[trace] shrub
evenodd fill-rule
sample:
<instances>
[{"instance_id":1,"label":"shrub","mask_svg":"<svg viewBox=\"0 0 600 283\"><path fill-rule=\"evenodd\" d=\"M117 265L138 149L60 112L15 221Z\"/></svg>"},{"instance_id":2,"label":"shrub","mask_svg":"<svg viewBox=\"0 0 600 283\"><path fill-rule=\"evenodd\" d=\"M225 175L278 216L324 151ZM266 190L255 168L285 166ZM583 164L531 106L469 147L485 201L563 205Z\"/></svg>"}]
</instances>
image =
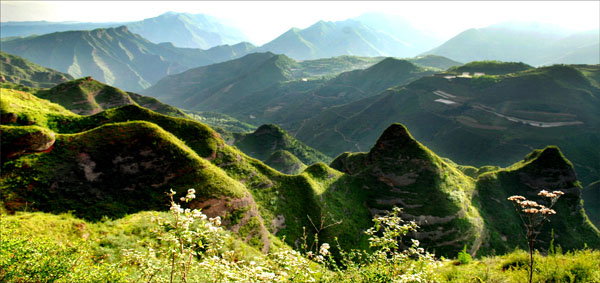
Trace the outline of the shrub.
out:
<instances>
[{"instance_id":1,"label":"shrub","mask_svg":"<svg viewBox=\"0 0 600 283\"><path fill-rule=\"evenodd\" d=\"M472 258L470 254L466 251L467 247L465 244L462 251L458 253L457 258L459 263L462 264L469 264L472 260Z\"/></svg>"}]
</instances>

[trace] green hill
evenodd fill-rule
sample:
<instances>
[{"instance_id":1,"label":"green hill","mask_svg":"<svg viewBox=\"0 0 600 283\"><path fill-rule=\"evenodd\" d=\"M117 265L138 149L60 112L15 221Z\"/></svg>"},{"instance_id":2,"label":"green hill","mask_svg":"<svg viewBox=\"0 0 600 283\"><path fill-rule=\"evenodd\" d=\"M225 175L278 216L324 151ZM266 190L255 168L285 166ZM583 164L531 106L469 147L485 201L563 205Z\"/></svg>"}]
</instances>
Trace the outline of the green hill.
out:
<instances>
[{"instance_id":1,"label":"green hill","mask_svg":"<svg viewBox=\"0 0 600 283\"><path fill-rule=\"evenodd\" d=\"M16 56L0 51L0 63L1 68L0 73L0 83L9 82L22 85L29 87L51 87L57 84L73 79L70 75L51 69L40 66L20 57Z\"/></svg>"},{"instance_id":2,"label":"green hill","mask_svg":"<svg viewBox=\"0 0 600 283\"><path fill-rule=\"evenodd\" d=\"M261 91L275 85L280 82L311 78L302 88L314 86L313 80L318 82L325 77L331 77L340 73L356 69L368 67L382 60L384 58L373 58L346 56L298 62L284 55L278 55L268 52L249 54L241 58L207 66L191 69L183 73L166 77L148 89L143 93L161 99L170 104L191 110L204 109L214 111L214 107L222 108L239 99L243 96L248 96L253 92ZM212 107L203 104L208 101L216 104Z\"/></svg>"},{"instance_id":3,"label":"green hill","mask_svg":"<svg viewBox=\"0 0 600 283\"><path fill-rule=\"evenodd\" d=\"M371 214L375 215L394 206L404 208L402 218L415 219L420 227L420 232L416 234L417 239L438 252L447 253L467 244L470 248L470 253L477 253L480 243L477 239L483 236L484 232L483 220L471 203L475 188L474 181L452 166L446 163L424 146L415 140L404 126L399 124L392 124L383 133L371 150L367 153L343 153L332 162L332 167L350 175L354 182L361 184L365 192L365 200Z\"/></svg>"},{"instance_id":4,"label":"green hill","mask_svg":"<svg viewBox=\"0 0 600 283\"><path fill-rule=\"evenodd\" d=\"M125 26L115 28L99 29L88 31L73 31L59 32L38 36L31 36L24 38L19 38L2 42L2 51L18 55L38 64L64 72L76 77L91 76L105 83L130 91L139 91L151 85L167 75L181 72L191 68L227 60L244 55L248 52L248 45L243 43L233 46L220 46L207 50L178 48L169 43L154 44L140 36L129 31Z\"/></svg>"},{"instance_id":5,"label":"green hill","mask_svg":"<svg viewBox=\"0 0 600 283\"><path fill-rule=\"evenodd\" d=\"M35 125L55 134L57 140L48 150L32 151L36 147L25 144L25 151L17 149L10 159L2 159L2 204L11 211L25 208L50 212L69 211L89 219L97 219L104 214L117 217L140 210L164 208L164 192L171 187L180 191L195 188L202 197L194 206L204 208L203 212L210 216L221 215L227 227L264 252L270 248L269 233L285 236L288 243L293 245L302 235L302 227L310 227L310 218L315 219L326 214L319 194L325 190L328 179L313 178L309 173L293 176L282 174L225 143L212 129L192 120L165 116L134 105L128 105L103 111L92 116L79 116L59 106L22 91L2 89L1 117L18 117L3 123L2 136L14 136L18 129ZM135 197L125 199L114 196L142 193L147 185L153 193L143 198L143 202L129 208L128 202L135 201ZM355 229L345 232L354 235L343 243L349 246L357 243L360 231ZM51 195L63 194L54 201L48 201L44 192L54 184ZM368 226L369 218L365 211L357 214L363 216L357 225ZM154 177L141 180L149 171L144 166L165 172L153 173ZM97 203L79 204L80 196L88 196ZM79 196L62 192L73 188L83 188ZM3 141L3 148L11 148L6 142L22 139L13 138ZM333 204L326 209L338 210L340 204ZM35 163L40 165L33 168L26 164ZM229 183L231 179L235 180L235 186ZM252 195L244 194L247 189Z\"/></svg>"},{"instance_id":6,"label":"green hill","mask_svg":"<svg viewBox=\"0 0 600 283\"><path fill-rule=\"evenodd\" d=\"M288 174L298 174L302 172L307 166L294 155L286 150L275 150L264 162L271 167L283 173Z\"/></svg>"},{"instance_id":7,"label":"green hill","mask_svg":"<svg viewBox=\"0 0 600 283\"><path fill-rule=\"evenodd\" d=\"M483 73L487 75L504 75L517 72L533 69L533 67L523 63L519 62L484 61L475 61L467 63L461 66L452 67L447 70L447 73L452 73L460 75L465 72L473 74L477 72L479 73Z\"/></svg>"},{"instance_id":8,"label":"green hill","mask_svg":"<svg viewBox=\"0 0 600 283\"><path fill-rule=\"evenodd\" d=\"M91 77L85 77L60 84L50 89L36 91L35 95L41 98L46 99L61 105L75 113L85 115L94 114L107 109L120 106L132 104L136 104L163 114L178 117L187 117L185 113L176 108L162 103L155 98L143 96L135 93L125 92L117 88L102 83L95 80Z\"/></svg>"},{"instance_id":9,"label":"green hill","mask_svg":"<svg viewBox=\"0 0 600 283\"><path fill-rule=\"evenodd\" d=\"M494 250L523 244L514 239L505 244L495 242L494 233L504 233L504 228L487 218L480 204L487 200L479 182L463 173L452 162L446 162L414 139L404 126L397 124L388 127L368 153L347 153L337 158L330 167L322 163L313 164L297 175L283 174L230 146L212 129L193 120L166 116L135 105L112 108L87 117L74 114L62 107L23 91L2 89L1 116L15 118L2 122L2 168L0 189L2 204L7 211L24 210L55 212L71 211L76 216L98 220L104 216L119 217L140 211L166 209L164 192L172 188L180 192L195 187L198 198L189 206L202 209L210 217L221 216L225 226L241 239L264 252L273 247L273 236L284 237L287 244L297 247L305 226L310 240L316 233L321 241L331 242L337 237L342 248L366 247L368 243L363 231L372 225L370 218L395 205L405 207L403 218L414 219L423 227L416 236L439 255L454 255L466 244L473 253L488 254ZM584 210L571 204L579 201L578 187L572 166L555 148L554 153L534 152L524 162L500 171L527 181L524 186L556 184L568 194L569 203L563 207L572 211L553 222L557 245L570 248L581 248L583 240L593 247L598 245L598 232L582 220ZM506 187L511 179L499 179L501 183L493 191L514 189Z\"/></svg>"},{"instance_id":10,"label":"green hill","mask_svg":"<svg viewBox=\"0 0 600 283\"><path fill-rule=\"evenodd\" d=\"M598 241L599 230L589 221L581 203L581 196L582 188L577 179L576 174L570 161L566 159L557 147L547 147L541 150L536 150L526 156L524 160L504 169L483 174L478 178L477 187L478 194L476 201L480 206L481 215L486 219L485 224L489 229L487 245L499 253L504 253L512 249L516 243L523 239L524 235L518 216L514 213L509 213L512 204L502 200L516 194L521 195L547 205L537 194L541 189L552 190L559 190L565 193L555 205L556 214L549 223L544 226L536 240L538 246L550 246L552 239L552 231L561 231L561 235L554 239L562 238L561 247L570 249L587 245L596 245Z\"/></svg>"},{"instance_id":11,"label":"green hill","mask_svg":"<svg viewBox=\"0 0 600 283\"><path fill-rule=\"evenodd\" d=\"M232 144L250 156L265 161L271 157L274 152L283 150L295 156L304 164L313 164L319 162L324 162L329 163L331 158L305 145L291 136L278 126L270 124L261 126L252 133L234 133Z\"/></svg>"},{"instance_id":12,"label":"green hill","mask_svg":"<svg viewBox=\"0 0 600 283\"><path fill-rule=\"evenodd\" d=\"M434 247L437 253L455 249L466 244L471 254L503 253L517 246L523 247L523 238L515 237L522 229L519 219L507 197L517 193L535 200L537 192L543 189L561 190L566 194L556 209L561 216L552 219L552 224L546 226L539 240L542 247L549 245L550 230L563 231L560 237L567 248L583 247L586 243L600 244L599 231L588 221L580 203L581 188L571 164L555 146L532 152L522 161L505 168L497 169L474 178L465 175L451 162L446 162L413 138L403 125L394 124L387 128L368 153L344 153L334 160L330 166L350 175L363 186L366 203L372 214L394 206L403 207L403 217L417 220L422 232L415 235L425 246ZM578 239L571 242L571 236Z\"/></svg>"},{"instance_id":13,"label":"green hill","mask_svg":"<svg viewBox=\"0 0 600 283\"><path fill-rule=\"evenodd\" d=\"M263 88L279 81L290 79L289 70L285 69L285 64L277 64L277 61L291 63L291 59L281 55L275 55L271 53L256 53L247 55L238 59L189 70L183 73L167 77L161 80L155 85L144 91L144 94L152 96L162 100L169 104L192 110L199 110L199 105L208 100L212 100L216 103L225 103L225 101L214 101L220 99L230 102L235 98L227 93L238 88L242 95L247 95L247 92ZM203 107L207 109L213 109L214 105Z\"/></svg>"},{"instance_id":14,"label":"green hill","mask_svg":"<svg viewBox=\"0 0 600 283\"><path fill-rule=\"evenodd\" d=\"M344 68L358 68L369 64L368 61L355 57L342 57L298 62L283 55L275 55L271 53L255 53L235 60L189 70L181 74L167 77L143 93L158 98L172 105L192 110L215 111L229 115L239 120L253 124L276 123L286 128L293 128L300 125L306 119L325 108L350 102L373 95L389 87L406 83L433 72L403 60L391 58L383 59L365 69L349 71L339 74L334 73ZM329 69L328 77L322 76Z\"/></svg>"},{"instance_id":15,"label":"green hill","mask_svg":"<svg viewBox=\"0 0 600 283\"><path fill-rule=\"evenodd\" d=\"M288 129L296 134L296 138L324 153L333 156L344 151L365 151L391 122L398 121L408 126L419 140L436 152L458 163L479 166L492 164L506 166L518 160L533 148L541 148L554 143L572 160L580 178L585 183L596 181L600 175L600 156L595 146L600 139L598 132L600 125L600 90L594 80L599 65L579 66L555 65L506 75L448 79L441 77L424 77L405 86L382 92L378 95L326 110L305 122L300 130Z\"/></svg>"},{"instance_id":16,"label":"green hill","mask_svg":"<svg viewBox=\"0 0 600 283\"><path fill-rule=\"evenodd\" d=\"M428 67L437 69L442 70L446 70L452 67L457 66L464 65L461 63L453 60L442 56L432 55L424 55L406 59L408 61L416 65L424 67Z\"/></svg>"},{"instance_id":17,"label":"green hill","mask_svg":"<svg viewBox=\"0 0 600 283\"><path fill-rule=\"evenodd\" d=\"M372 96L390 87L405 84L419 78L434 73L407 61L391 58L387 58L363 70L355 70L342 73L326 81L314 81L313 86L304 81L293 81L276 85L271 88L244 99L239 102L221 110L241 118L253 115L257 121L275 122L285 128L294 129L302 125L303 121L312 117L327 108L348 103ZM254 107L242 107L246 105L251 105L254 101Z\"/></svg>"},{"instance_id":18,"label":"green hill","mask_svg":"<svg viewBox=\"0 0 600 283\"><path fill-rule=\"evenodd\" d=\"M267 51L279 54L284 54L294 59L301 60L324 58L345 55L367 56L371 57L378 56L386 56L409 57L415 54L408 44L399 40L388 34L366 26L359 21L350 19L345 21L331 22L320 21L305 29L292 28L280 36L256 49L257 52L265 52Z\"/></svg>"}]
</instances>

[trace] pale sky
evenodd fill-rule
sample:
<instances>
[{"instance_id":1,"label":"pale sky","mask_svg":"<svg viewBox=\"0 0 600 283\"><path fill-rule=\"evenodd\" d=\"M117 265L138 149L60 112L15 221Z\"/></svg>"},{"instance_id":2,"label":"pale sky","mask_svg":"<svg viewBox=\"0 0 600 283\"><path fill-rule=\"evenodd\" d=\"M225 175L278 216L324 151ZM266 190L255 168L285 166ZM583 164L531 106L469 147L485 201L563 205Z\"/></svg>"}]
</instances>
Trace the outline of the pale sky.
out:
<instances>
[{"instance_id":1,"label":"pale sky","mask_svg":"<svg viewBox=\"0 0 600 283\"><path fill-rule=\"evenodd\" d=\"M344 20L368 12L381 12L405 18L414 26L441 39L446 40L469 28L478 28L505 21L520 21L549 23L576 31L597 29L600 24L600 1L423 1L419 2L409 1L226 1L53 1L7 1L1 0L1 21L69 21L94 22L135 21L157 16L169 11L208 14L228 21L239 28L256 44L262 44L268 42L292 27L305 28L319 20L332 21Z\"/></svg>"}]
</instances>

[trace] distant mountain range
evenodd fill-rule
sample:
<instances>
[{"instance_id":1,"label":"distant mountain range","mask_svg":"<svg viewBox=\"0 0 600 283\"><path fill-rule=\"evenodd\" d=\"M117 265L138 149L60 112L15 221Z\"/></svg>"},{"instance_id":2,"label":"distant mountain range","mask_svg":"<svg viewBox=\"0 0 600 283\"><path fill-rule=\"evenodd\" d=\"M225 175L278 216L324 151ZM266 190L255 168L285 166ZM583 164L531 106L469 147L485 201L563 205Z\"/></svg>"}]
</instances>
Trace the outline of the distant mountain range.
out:
<instances>
[{"instance_id":1,"label":"distant mountain range","mask_svg":"<svg viewBox=\"0 0 600 283\"><path fill-rule=\"evenodd\" d=\"M433 74L432 67L420 66L405 60L390 58L368 61L359 57L336 57L328 59L300 61L296 61L284 55L278 55L271 53L254 53L231 61L193 69L180 74L167 77L142 93L157 98L169 104L191 110L208 111L217 111L254 124L263 124L272 121L283 127L289 127L289 124L301 124L303 120L311 117L329 107L355 101L375 95L389 87L404 84L424 76ZM415 60L425 63L432 63L437 66L439 62L447 63L448 59L441 57ZM346 70L341 74L339 66L345 66ZM320 69L321 75L314 72Z\"/></svg>"},{"instance_id":2,"label":"distant mountain range","mask_svg":"<svg viewBox=\"0 0 600 283\"><path fill-rule=\"evenodd\" d=\"M255 47L246 42L231 46L226 45L212 48L207 50L180 48L175 47L170 43L155 44L132 32L126 26L122 26L117 28L97 29L90 31L73 31L61 32L15 39L2 42L1 49L6 52L23 57L40 65L52 68L69 74L74 77L92 76L98 80L131 91L139 91L151 85L167 75L181 72L191 68L228 60L244 55Z\"/></svg>"},{"instance_id":3,"label":"distant mountain range","mask_svg":"<svg viewBox=\"0 0 600 283\"><path fill-rule=\"evenodd\" d=\"M600 30L596 30L574 34L558 30L554 27L537 24L530 24L503 23L484 28L467 30L450 39L438 47L424 53L443 56L464 62L468 62L480 60L497 60L509 62L523 62L535 66L555 64L559 63L566 64L600 64Z\"/></svg>"},{"instance_id":4,"label":"distant mountain range","mask_svg":"<svg viewBox=\"0 0 600 283\"><path fill-rule=\"evenodd\" d=\"M270 51L279 54L285 54L292 58L300 60L325 58L342 55L371 56L385 56L408 57L414 55L408 44L386 33L371 28L356 20L345 20L347 21L331 22L320 21L305 29L292 28L275 39L258 48L258 52Z\"/></svg>"},{"instance_id":5,"label":"distant mountain range","mask_svg":"<svg viewBox=\"0 0 600 283\"><path fill-rule=\"evenodd\" d=\"M208 49L220 45L230 45L248 41L248 38L239 30L231 26L225 24L220 20L208 15L183 13L168 12L156 17L150 18L135 22L93 23L61 22L48 22L44 21L30 22L6 22L0 23L0 27L2 30L2 37L21 37L33 35L41 35L56 32L83 30L91 30L101 28L108 28L122 26L127 26L129 30L140 35L145 38L154 43L170 42L179 47Z\"/></svg>"},{"instance_id":6,"label":"distant mountain range","mask_svg":"<svg viewBox=\"0 0 600 283\"><path fill-rule=\"evenodd\" d=\"M366 151L377 138L380 131L396 120L413 128L413 134L429 147L460 164L471 164L477 166L492 164L505 166L517 160L533 148L551 144L558 145L572 160L581 180L586 183L600 179L600 152L596 149L600 139L600 65L556 65L532 70L523 65L524 71L495 76L461 77L456 74L423 77L411 83L386 90L376 95L337 107L326 109L305 122L302 126L287 125L287 130L300 140L326 154L334 156L344 151ZM515 69L514 64L488 62L484 64L468 64L461 68L465 70L479 65L479 70L495 70L500 73L498 65L506 65L507 70Z\"/></svg>"},{"instance_id":7,"label":"distant mountain range","mask_svg":"<svg viewBox=\"0 0 600 283\"><path fill-rule=\"evenodd\" d=\"M20 57L5 53L0 51L0 83L8 82L23 85L29 87L51 87L57 84L65 82L74 78L67 74L59 72L55 70L43 67L29 61Z\"/></svg>"},{"instance_id":8,"label":"distant mountain range","mask_svg":"<svg viewBox=\"0 0 600 283\"><path fill-rule=\"evenodd\" d=\"M179 47L208 49L216 46L225 45L233 45L242 42L248 42L249 40L239 29L225 24L220 20L208 15L200 14L179 13L169 12L156 17L142 20L142 21L130 23L126 25L130 30L155 43L170 42Z\"/></svg>"},{"instance_id":9,"label":"distant mountain range","mask_svg":"<svg viewBox=\"0 0 600 283\"><path fill-rule=\"evenodd\" d=\"M494 60L520 62L536 66L558 63L579 64L600 64L600 35L598 30L575 34L544 25L527 23L504 23L465 31L430 51L422 52L440 43L438 39L428 36L401 19L381 14L365 14L353 19L335 22L320 21L305 29L292 28L275 39L259 47L243 42L231 46L220 44L238 42L246 38L240 32L209 16L180 13L166 13L157 17L137 22L121 23L74 23L16 22L2 23L3 37L1 47L3 51L23 57L37 64L55 69L75 77L92 76L100 81L131 91L140 91L149 87L164 77L197 67L241 57L252 52L271 52L284 55L297 60L308 60L346 55L408 58L417 54L442 56L448 59L444 64L436 58L437 68L443 70L461 63L482 60ZM112 26L125 23L128 27L106 28L89 31L67 31L37 36L19 37L9 37L15 35L23 35L37 31L41 33L59 30ZM204 47L218 45L207 50L182 48L174 46ZM163 41L173 42L157 44L153 43ZM421 64L434 67L429 62Z\"/></svg>"}]
</instances>

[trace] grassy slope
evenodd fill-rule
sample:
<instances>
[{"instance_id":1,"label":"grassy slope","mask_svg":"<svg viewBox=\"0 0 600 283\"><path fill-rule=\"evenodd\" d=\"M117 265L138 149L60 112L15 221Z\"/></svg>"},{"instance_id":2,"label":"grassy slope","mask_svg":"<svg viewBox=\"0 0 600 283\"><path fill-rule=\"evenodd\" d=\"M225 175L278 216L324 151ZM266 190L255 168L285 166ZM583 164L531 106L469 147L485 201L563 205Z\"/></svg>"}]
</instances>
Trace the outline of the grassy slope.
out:
<instances>
[{"instance_id":1,"label":"grassy slope","mask_svg":"<svg viewBox=\"0 0 600 283\"><path fill-rule=\"evenodd\" d=\"M82 220L67 214L54 215L37 212L30 212L13 215L3 215L0 232L3 239L10 239L1 243L0 252L7 259L3 263L5 268L0 273L5 280L12 281L22 276L30 275L30 279L52 277L58 281L104 281L139 280L140 272L147 271L120 265L124 259L121 255L123 249L132 249L145 253L149 246L162 251L165 247L152 231L160 227L150 220L157 213L145 212L138 213L116 220L107 220L95 223ZM527 267L528 254L521 249L505 255L485 257L463 265L456 260L444 260L434 269L440 282L523 282L527 280ZM600 272L597 267L600 261L600 252L587 249L570 253L563 253L559 250L549 255L535 254L536 269L533 279L537 282L597 282L600 278ZM218 235L225 243L223 252L228 251L234 255L234 260L253 261L259 264L268 264L268 259L257 250L239 241L232 233L225 232ZM345 270L337 274L336 282L356 282L356 278L364 278L367 272L356 275L357 271ZM20 269L29 270L28 274L12 272ZM11 249L15 244L24 249L16 251ZM160 217L165 217L167 213L158 213ZM31 264L25 263L25 259L31 260ZM214 279L204 276L205 280ZM73 262L77 263L73 270Z\"/></svg>"},{"instance_id":2,"label":"grassy slope","mask_svg":"<svg viewBox=\"0 0 600 283\"><path fill-rule=\"evenodd\" d=\"M342 73L331 79L323 82L315 81L313 85L307 85L312 82L291 82L286 85L279 85L263 92L257 97L252 97L224 110L242 117L252 114L259 119L275 122L289 129L295 129L294 125L300 125L302 121L327 108L359 100L366 97L372 96L392 86L405 84L409 82L432 73L407 61L390 58L386 58L376 64L365 69L346 72ZM249 103L251 99L259 101L258 106L250 109L240 106Z\"/></svg>"},{"instance_id":3,"label":"grassy slope","mask_svg":"<svg viewBox=\"0 0 600 283\"><path fill-rule=\"evenodd\" d=\"M60 84L50 89L44 89L36 91L35 95L41 98L46 99L59 104L76 113L85 115L90 114L94 114L107 109L119 106L134 104L144 107L163 114L178 117L188 117L181 110L161 102L154 98L140 95L135 93L127 92L111 86L104 84L89 77L85 77Z\"/></svg>"},{"instance_id":4,"label":"grassy slope","mask_svg":"<svg viewBox=\"0 0 600 283\"><path fill-rule=\"evenodd\" d=\"M163 202L158 200L169 187L185 189L191 187L202 190L199 194L214 199L229 195L231 210L221 211L224 220L235 231L255 231L245 239L258 248L264 248L266 243L263 228L279 236L285 236L288 244L295 245L302 234L302 227L307 227L308 235L318 233L321 240L330 242L338 236L343 247L366 247L366 239L360 232L371 225L369 208L386 209L398 200L389 197L405 197L388 184L402 183L414 173L420 175L417 182L407 187L416 191L425 190L433 194L410 195L402 200L416 206L406 209L407 213L443 217L461 210L467 204L464 215L440 224L450 234L438 236L449 241L440 243L436 250L441 254L453 254L462 247L459 243L477 237L473 227L478 227L477 212L469 204L470 194L474 189L472 180L450 164L446 163L412 139L399 139L417 145L390 151L374 150L368 156L373 162L366 167L370 174L344 174L321 163L314 164L295 176L282 174L225 143L215 131L204 125L188 119L169 117L132 105L107 110L91 116L80 116L70 113L63 108L25 93L12 90L3 90L2 114L13 112L20 118L12 125L22 127L30 123L57 132L57 138L52 151L25 155L3 163L3 199L7 208L16 209L31 205L31 201L48 211L63 211L74 208L76 214L94 218L103 214L116 215L149 208L160 209ZM142 201L131 205L130 211L118 204L137 198L139 183L148 185L151 193L144 194ZM143 173L129 175L144 164L154 166L152 177L142 177ZM459 235L468 237L454 242L457 231L449 227L471 232ZM349 156L357 162L366 162L364 153ZM28 190L24 184L34 184L34 188L52 187L52 190ZM389 140L384 133L381 144L394 143L394 133ZM239 198L240 193L249 192L252 196L248 205L246 196ZM430 231L421 235L425 239L440 232ZM438 206L439 199L448 199L447 205ZM436 206L417 206L436 202ZM83 197L86 208L78 203ZM131 198L122 198L123 194L131 194ZM106 151L118 153L106 156ZM105 182L98 184L89 178ZM76 201L67 197L77 195ZM400 159L407 155L411 160ZM15 107L23 104L31 107ZM341 224L329 226L341 220ZM429 197L436 200L423 201ZM387 155L399 157L391 159ZM83 187L89 190L74 189Z\"/></svg>"},{"instance_id":5,"label":"grassy slope","mask_svg":"<svg viewBox=\"0 0 600 283\"><path fill-rule=\"evenodd\" d=\"M0 77L2 78L2 82L10 82L27 86L28 87L51 87L57 84L73 79L70 75L37 65L23 58L0 51L0 60L2 69L0 71Z\"/></svg>"},{"instance_id":6,"label":"grassy slope","mask_svg":"<svg viewBox=\"0 0 600 283\"><path fill-rule=\"evenodd\" d=\"M304 174L293 176L282 174L255 159L248 157L240 151L226 145L216 132L204 125L188 119L169 117L132 105L107 110L91 116L80 116L67 112L64 108L37 98L27 93L3 89L3 97L11 97L7 100L3 99L2 113L17 113L17 117L25 117L16 121L15 125L35 124L59 133L56 147L49 153L28 155L4 164L3 177L5 186L4 193L22 190L21 182L33 178L43 178L42 187L51 185L53 180L60 181L61 177L60 172L79 172L79 178L85 177L84 165L77 166L88 159L98 164L93 166L88 162L86 166L111 170L132 170L137 165L127 164L115 169L110 160L129 162L140 159L145 151L128 141L136 140L153 148L156 144L167 143L167 148L173 148L172 144L155 139L147 135L168 135L171 142L175 140L187 150L187 154L196 153L200 160L183 160L169 151L158 154L168 159L153 164L164 164L174 171L174 178L154 189L154 196L165 196L161 193L167 190L173 181L181 188L195 187L214 177L208 177L194 182L194 174L183 176L175 172L185 173L194 172L198 168L195 164L205 164L204 158L213 164L208 167L220 172L225 172L227 180L236 180L237 185L231 186L224 182L222 189L239 187L247 188L252 194L264 226L271 232L286 236L288 243L292 244L302 236L302 227L310 227L309 215L312 219L318 219L328 211L339 211L337 203L324 208L324 199L318 196L327 188L328 179L311 179L310 175ZM169 176L169 170L154 173L152 178L138 179L113 172L104 172L102 176L116 175L113 180L122 180L125 184L129 184L129 179L144 183ZM32 157L49 158L57 163L44 163L40 170L50 170L50 168L63 168L64 171L33 171L29 166L22 166L21 160L27 160ZM78 205L76 213L90 213L92 218L104 213L110 214L110 207L105 207L96 212L88 212ZM121 158L114 155L100 155L104 150L94 147L101 139L106 146L105 150L123 153ZM59 207L44 207L44 209L62 211L77 202L67 198ZM121 135L120 130L135 132L138 127L152 129L147 133ZM18 105L28 103L45 110L28 112ZM225 212L225 221L233 221L238 218L235 213ZM26 203L21 200L12 202L12 209L22 208ZM91 156L79 161L77 153L82 151ZM285 219L284 225L276 225L272 222L274 218ZM370 219L365 213L361 227L370 224ZM356 236L361 231L357 229L344 231ZM127 158L127 150L138 155L133 159ZM72 150L63 148L63 143L68 144L74 143ZM163 202L156 201L153 208L160 209ZM119 215L127 211L115 209L112 213ZM137 208L146 207L151 203L141 202ZM357 241L353 238L346 243L348 247ZM242 226L252 222L247 218L241 222ZM251 231L263 229L259 227L249 227ZM340 205L345 206L351 200L344 200ZM49 107L54 107L63 113L52 111ZM261 243L254 240L257 247L264 247ZM93 170L87 174L92 176L98 172ZM94 186L93 182L87 182L87 186ZM128 201L120 198L111 201ZM171 162L166 162L172 158L179 158ZM28 172L25 176L17 172ZM180 164L187 164L179 170ZM98 156L92 155L92 149ZM59 156L53 155L65 151ZM23 171L17 171L18 165ZM98 193L103 190L91 190ZM80 179L84 184L86 179ZM23 97L26 101L21 103ZM134 124L138 126L125 126ZM184 168L197 168L188 170Z\"/></svg>"},{"instance_id":7,"label":"grassy slope","mask_svg":"<svg viewBox=\"0 0 600 283\"><path fill-rule=\"evenodd\" d=\"M288 151L286 150L275 150L264 162L266 164L282 173L289 174L298 174L302 172L307 166L297 157Z\"/></svg>"},{"instance_id":8,"label":"grassy slope","mask_svg":"<svg viewBox=\"0 0 600 283\"><path fill-rule=\"evenodd\" d=\"M270 124L262 126L252 133L234 133L233 140L233 145L237 147L244 152L249 155L260 160L267 160L276 150L285 150L294 155L302 162L309 165L314 163L321 162L329 163L331 158L307 146L294 138L278 126Z\"/></svg>"}]
</instances>

